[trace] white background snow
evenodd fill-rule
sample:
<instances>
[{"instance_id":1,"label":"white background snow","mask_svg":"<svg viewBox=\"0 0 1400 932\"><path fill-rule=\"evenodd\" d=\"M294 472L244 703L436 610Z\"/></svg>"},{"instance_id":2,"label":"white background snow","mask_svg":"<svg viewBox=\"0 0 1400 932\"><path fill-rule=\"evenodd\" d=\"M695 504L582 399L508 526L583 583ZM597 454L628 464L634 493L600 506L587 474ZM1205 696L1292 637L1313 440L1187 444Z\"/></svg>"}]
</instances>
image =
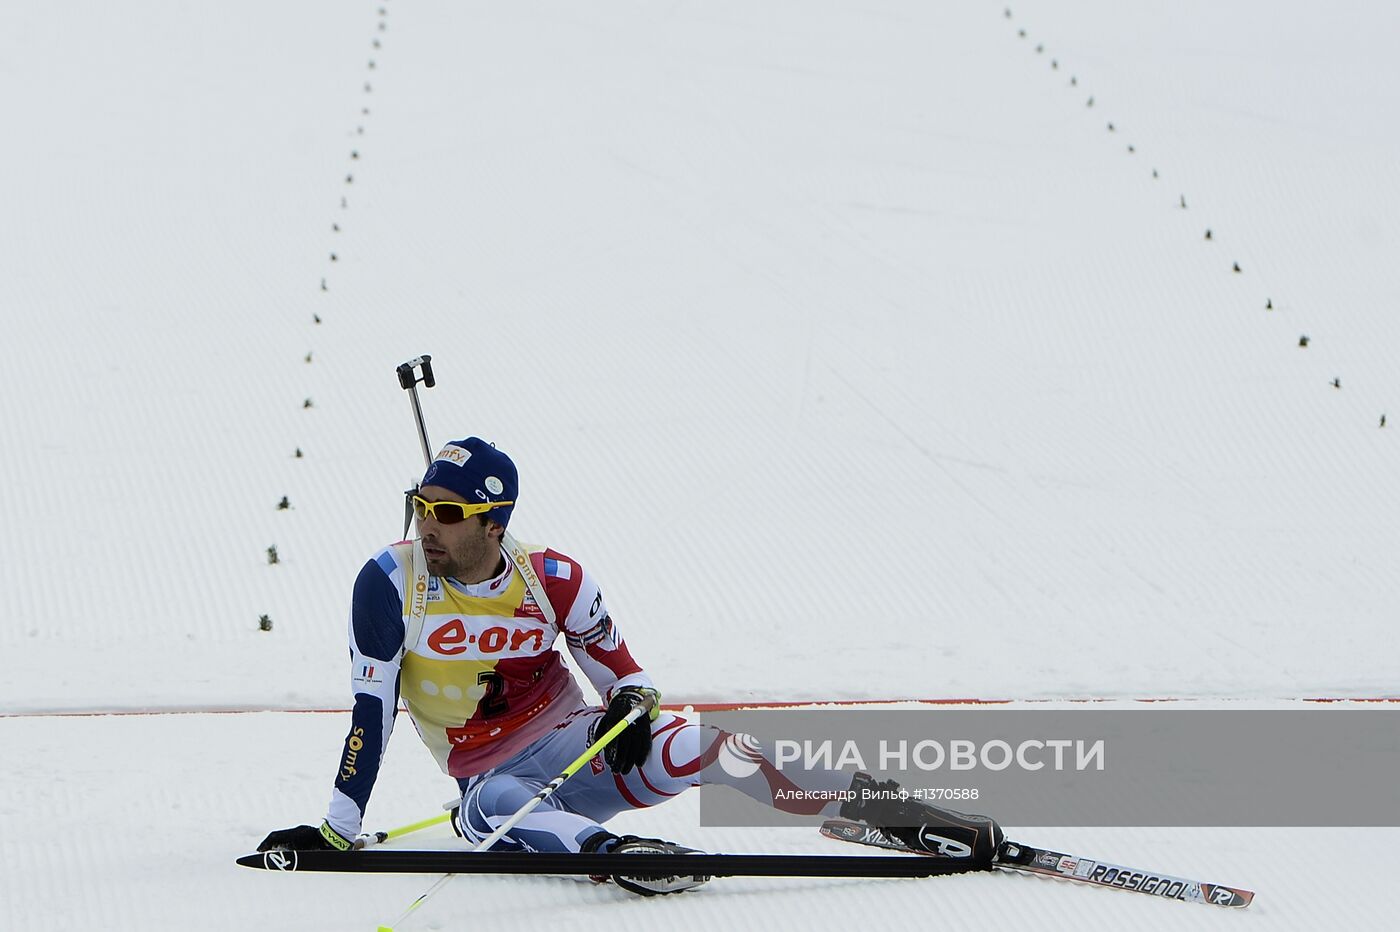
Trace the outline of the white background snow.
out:
<instances>
[{"instance_id":1,"label":"white background snow","mask_svg":"<svg viewBox=\"0 0 1400 932\"><path fill-rule=\"evenodd\" d=\"M391 372L404 359L431 352L441 384L422 396L434 442L475 434L494 440L520 463L522 496L511 530L580 558L601 580L632 648L674 703L810 700L1163 698L1277 707L1295 699L1393 697L1400 665L1389 635L1400 604L1400 373L1399 12L1385 5L1081 0L982 2L788 0L489 4L397 1L209 4L16 0L0 33L0 391L3 620L0 657L0 929L369 929L399 913L428 879L262 876L231 864L269 830L321 817L345 723L347 693L343 629L350 585L363 560L401 531L401 492L422 470L410 409ZM421 928L464 928L486 922L843 928L874 921L1099 929L1384 927L1393 913L1394 830L1063 829L1022 832L1025 841L1257 889L1255 906L1235 914L1003 875L892 882L731 880L657 903L550 879L459 880L420 914ZM451 789L402 722L368 818L386 828L431 814ZM717 850L832 851L808 833L700 829L685 798L626 824Z\"/></svg>"}]
</instances>

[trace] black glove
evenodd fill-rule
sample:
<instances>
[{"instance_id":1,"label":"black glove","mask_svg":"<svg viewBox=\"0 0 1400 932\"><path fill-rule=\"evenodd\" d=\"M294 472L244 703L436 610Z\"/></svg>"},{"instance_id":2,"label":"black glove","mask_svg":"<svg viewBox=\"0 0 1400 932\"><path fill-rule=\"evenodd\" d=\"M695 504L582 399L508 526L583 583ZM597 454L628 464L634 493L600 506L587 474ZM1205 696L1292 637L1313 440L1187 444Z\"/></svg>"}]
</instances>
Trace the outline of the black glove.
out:
<instances>
[{"instance_id":1,"label":"black glove","mask_svg":"<svg viewBox=\"0 0 1400 932\"><path fill-rule=\"evenodd\" d=\"M651 747L651 724L660 712L659 693L654 689L630 686L617 691L613 696L604 715L595 725L590 737L590 743L605 734L635 708L651 700L650 713L642 715L612 741L603 751L604 761L613 773L625 774L647 762Z\"/></svg>"},{"instance_id":2,"label":"black glove","mask_svg":"<svg viewBox=\"0 0 1400 932\"><path fill-rule=\"evenodd\" d=\"M349 851L354 847L353 842L346 839L330 827L328 823L323 822L319 828L308 825L304 825L272 832L258 846L257 851L262 852L274 849L285 849L302 851L313 850L328 850Z\"/></svg>"}]
</instances>

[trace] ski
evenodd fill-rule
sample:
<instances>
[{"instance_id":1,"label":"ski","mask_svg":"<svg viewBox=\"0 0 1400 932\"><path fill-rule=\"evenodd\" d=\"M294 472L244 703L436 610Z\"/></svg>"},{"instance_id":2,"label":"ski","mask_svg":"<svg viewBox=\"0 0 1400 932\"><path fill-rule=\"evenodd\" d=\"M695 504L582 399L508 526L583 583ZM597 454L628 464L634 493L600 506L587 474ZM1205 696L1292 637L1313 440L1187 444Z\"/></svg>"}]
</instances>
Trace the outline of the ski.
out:
<instances>
[{"instance_id":1,"label":"ski","mask_svg":"<svg viewBox=\"0 0 1400 932\"><path fill-rule=\"evenodd\" d=\"M1246 908L1255 897L1252 891L1220 884L1191 880L1007 841L1002 844L995 862L997 868L1019 871L1183 901L1230 908ZM827 820L821 827L821 833L829 838L906 852L911 850L904 843L874 827L844 819Z\"/></svg>"},{"instance_id":2,"label":"ski","mask_svg":"<svg viewBox=\"0 0 1400 932\"><path fill-rule=\"evenodd\" d=\"M951 860L865 856L740 854L623 854L425 850L294 851L281 849L242 856L236 860L240 866L277 871L316 871L381 873L478 874L663 875L716 876L908 878L960 873L973 868Z\"/></svg>"},{"instance_id":3,"label":"ski","mask_svg":"<svg viewBox=\"0 0 1400 932\"><path fill-rule=\"evenodd\" d=\"M927 852L911 849L906 843L874 826L846 819L831 819L824 822L820 828L821 834L831 839L873 846L902 852L930 856L934 856Z\"/></svg>"},{"instance_id":4,"label":"ski","mask_svg":"<svg viewBox=\"0 0 1400 932\"><path fill-rule=\"evenodd\" d=\"M1255 894L1251 891L1216 883L1197 881L1085 858L1013 842L1004 842L995 866L1183 901L1232 908L1244 908L1250 905Z\"/></svg>"}]
</instances>

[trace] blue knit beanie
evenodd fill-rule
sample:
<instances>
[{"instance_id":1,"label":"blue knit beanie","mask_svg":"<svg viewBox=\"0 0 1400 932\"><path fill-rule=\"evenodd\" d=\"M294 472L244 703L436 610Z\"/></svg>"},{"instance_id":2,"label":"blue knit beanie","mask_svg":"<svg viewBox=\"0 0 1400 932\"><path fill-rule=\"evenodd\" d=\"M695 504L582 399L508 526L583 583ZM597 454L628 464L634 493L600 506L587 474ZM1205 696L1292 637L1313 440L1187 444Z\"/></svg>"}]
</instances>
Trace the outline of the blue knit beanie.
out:
<instances>
[{"instance_id":1,"label":"blue knit beanie","mask_svg":"<svg viewBox=\"0 0 1400 932\"><path fill-rule=\"evenodd\" d=\"M515 465L507 455L480 438L471 437L448 443L436 456L423 476L420 486L438 486L455 492L469 503L493 501L516 501L518 493L518 474ZM485 517L506 527L513 510L513 504L487 511Z\"/></svg>"}]
</instances>

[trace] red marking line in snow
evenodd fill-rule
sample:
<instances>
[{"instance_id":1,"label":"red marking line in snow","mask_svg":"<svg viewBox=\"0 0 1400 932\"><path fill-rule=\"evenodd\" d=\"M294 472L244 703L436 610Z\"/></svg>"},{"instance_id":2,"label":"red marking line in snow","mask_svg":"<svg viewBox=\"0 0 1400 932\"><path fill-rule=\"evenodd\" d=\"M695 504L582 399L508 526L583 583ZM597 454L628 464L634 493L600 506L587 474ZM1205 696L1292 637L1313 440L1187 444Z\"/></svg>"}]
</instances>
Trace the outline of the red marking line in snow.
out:
<instances>
[{"instance_id":1,"label":"red marking line in snow","mask_svg":"<svg viewBox=\"0 0 1400 932\"><path fill-rule=\"evenodd\" d=\"M1140 698L1118 697L1112 698L994 699L960 698L836 700L758 701L715 703L670 703L663 705L663 710L705 712L801 708L848 708L899 705L959 706L963 705L994 706L1022 703L1046 704L1053 703L1091 704L1095 703L1132 702L1147 704L1213 702L1297 702L1317 704L1351 703L1364 704L1400 704L1400 697L1239 698L1204 698L1162 697ZM268 707L246 708L211 707L172 707L167 708L63 710L36 710L20 712L0 712L1 718L188 715L209 714L226 715L272 713L309 714L346 714L349 708L310 708Z\"/></svg>"}]
</instances>

